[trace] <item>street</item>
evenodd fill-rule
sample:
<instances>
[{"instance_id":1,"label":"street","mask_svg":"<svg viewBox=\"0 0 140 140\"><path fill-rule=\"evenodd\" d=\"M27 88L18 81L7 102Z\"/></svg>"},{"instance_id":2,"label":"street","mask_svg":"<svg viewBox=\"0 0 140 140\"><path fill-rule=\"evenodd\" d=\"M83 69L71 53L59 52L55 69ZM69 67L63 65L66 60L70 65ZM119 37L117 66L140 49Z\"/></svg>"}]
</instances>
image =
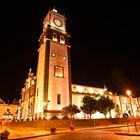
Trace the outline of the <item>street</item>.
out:
<instances>
[{"instance_id":1,"label":"street","mask_svg":"<svg viewBox=\"0 0 140 140\"><path fill-rule=\"evenodd\" d=\"M128 136L120 135L116 135L115 132L123 131L127 132L127 128L126 127L124 128L116 128L106 129L96 130L92 129L86 130L76 130L63 133L56 134L42 137L35 138L29 139L34 140L139 140L140 138L140 136ZM132 127L130 130L130 131L134 131Z\"/></svg>"}]
</instances>

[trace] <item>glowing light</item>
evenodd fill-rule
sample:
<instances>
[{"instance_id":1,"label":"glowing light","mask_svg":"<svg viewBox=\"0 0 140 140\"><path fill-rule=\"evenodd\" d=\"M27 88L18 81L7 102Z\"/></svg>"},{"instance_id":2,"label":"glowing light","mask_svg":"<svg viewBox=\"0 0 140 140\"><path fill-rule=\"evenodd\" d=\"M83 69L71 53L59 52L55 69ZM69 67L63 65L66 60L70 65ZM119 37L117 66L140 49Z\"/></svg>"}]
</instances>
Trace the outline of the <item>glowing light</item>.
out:
<instances>
[{"instance_id":1,"label":"glowing light","mask_svg":"<svg viewBox=\"0 0 140 140\"><path fill-rule=\"evenodd\" d=\"M111 114L112 118L115 118L116 114L114 110L111 110Z\"/></svg>"},{"instance_id":2,"label":"glowing light","mask_svg":"<svg viewBox=\"0 0 140 140\"><path fill-rule=\"evenodd\" d=\"M52 53L51 56L54 57L55 57L55 53Z\"/></svg>"},{"instance_id":3,"label":"glowing light","mask_svg":"<svg viewBox=\"0 0 140 140\"><path fill-rule=\"evenodd\" d=\"M53 41L58 41L58 39L57 38L53 38Z\"/></svg>"},{"instance_id":4,"label":"glowing light","mask_svg":"<svg viewBox=\"0 0 140 140\"><path fill-rule=\"evenodd\" d=\"M96 118L94 119L99 118L103 118L104 117L103 114L102 114L98 112L97 112L91 116L93 117L91 118Z\"/></svg>"},{"instance_id":5,"label":"glowing light","mask_svg":"<svg viewBox=\"0 0 140 140\"><path fill-rule=\"evenodd\" d=\"M43 38L43 41L45 44L46 40L45 35Z\"/></svg>"},{"instance_id":6,"label":"glowing light","mask_svg":"<svg viewBox=\"0 0 140 140\"><path fill-rule=\"evenodd\" d=\"M104 87L104 91L108 90L107 89L105 85Z\"/></svg>"},{"instance_id":7,"label":"glowing light","mask_svg":"<svg viewBox=\"0 0 140 140\"><path fill-rule=\"evenodd\" d=\"M72 86L72 91L75 92L77 91L76 86Z\"/></svg>"},{"instance_id":8,"label":"glowing light","mask_svg":"<svg viewBox=\"0 0 140 140\"><path fill-rule=\"evenodd\" d=\"M66 58L67 57L63 56L63 60L66 60Z\"/></svg>"},{"instance_id":9,"label":"glowing light","mask_svg":"<svg viewBox=\"0 0 140 140\"><path fill-rule=\"evenodd\" d=\"M48 104L45 102L43 102L43 105L46 106Z\"/></svg>"},{"instance_id":10,"label":"glowing light","mask_svg":"<svg viewBox=\"0 0 140 140\"><path fill-rule=\"evenodd\" d=\"M65 41L64 36L61 36L60 38L60 42L61 44L65 44Z\"/></svg>"},{"instance_id":11,"label":"glowing light","mask_svg":"<svg viewBox=\"0 0 140 140\"><path fill-rule=\"evenodd\" d=\"M63 67L57 66L55 66L54 71L55 69L54 73L55 71L54 75L57 77L62 77L60 78L64 77L64 72Z\"/></svg>"},{"instance_id":12,"label":"glowing light","mask_svg":"<svg viewBox=\"0 0 140 140\"><path fill-rule=\"evenodd\" d=\"M131 96L131 91L130 90L126 90L126 94L129 96Z\"/></svg>"},{"instance_id":13,"label":"glowing light","mask_svg":"<svg viewBox=\"0 0 140 140\"><path fill-rule=\"evenodd\" d=\"M53 10L54 12L58 12L54 7Z\"/></svg>"},{"instance_id":14,"label":"glowing light","mask_svg":"<svg viewBox=\"0 0 140 140\"><path fill-rule=\"evenodd\" d=\"M76 117L80 119L84 118L83 117L83 112L81 112L77 114L76 113Z\"/></svg>"},{"instance_id":15,"label":"glowing light","mask_svg":"<svg viewBox=\"0 0 140 140\"><path fill-rule=\"evenodd\" d=\"M78 86L80 87L78 87L78 92L82 93L83 91L83 87Z\"/></svg>"},{"instance_id":16,"label":"glowing light","mask_svg":"<svg viewBox=\"0 0 140 140\"><path fill-rule=\"evenodd\" d=\"M32 80L31 82L32 86L34 84L34 80Z\"/></svg>"},{"instance_id":17,"label":"glowing light","mask_svg":"<svg viewBox=\"0 0 140 140\"><path fill-rule=\"evenodd\" d=\"M93 94L94 92L93 88L89 88L89 93Z\"/></svg>"},{"instance_id":18,"label":"glowing light","mask_svg":"<svg viewBox=\"0 0 140 140\"><path fill-rule=\"evenodd\" d=\"M60 41L61 44L65 44L65 41Z\"/></svg>"},{"instance_id":19,"label":"glowing light","mask_svg":"<svg viewBox=\"0 0 140 140\"><path fill-rule=\"evenodd\" d=\"M100 89L99 92L100 95L103 95L103 90Z\"/></svg>"}]
</instances>

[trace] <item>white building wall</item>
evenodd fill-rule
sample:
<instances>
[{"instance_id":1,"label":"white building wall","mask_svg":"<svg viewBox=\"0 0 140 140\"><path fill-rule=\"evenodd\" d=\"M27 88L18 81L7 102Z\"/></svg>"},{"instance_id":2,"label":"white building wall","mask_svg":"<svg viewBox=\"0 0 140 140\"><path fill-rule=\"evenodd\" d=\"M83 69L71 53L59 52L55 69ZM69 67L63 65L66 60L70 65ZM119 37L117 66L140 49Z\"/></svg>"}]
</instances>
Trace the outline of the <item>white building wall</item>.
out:
<instances>
[{"instance_id":1,"label":"white building wall","mask_svg":"<svg viewBox=\"0 0 140 140\"><path fill-rule=\"evenodd\" d=\"M12 116L17 118L18 117L18 113L19 107L18 105L6 104L0 104L0 119L3 119L4 118L4 114L8 114L7 110L8 108L11 115L12 113Z\"/></svg>"},{"instance_id":2,"label":"white building wall","mask_svg":"<svg viewBox=\"0 0 140 140\"><path fill-rule=\"evenodd\" d=\"M42 117L43 119L43 106L44 98L43 100L44 94L44 71L45 67L44 69L45 65L45 54L46 48L45 44L42 44L39 49L39 56L38 60L37 75L36 89L35 102L35 114L39 115L36 117Z\"/></svg>"},{"instance_id":3,"label":"white building wall","mask_svg":"<svg viewBox=\"0 0 140 140\"><path fill-rule=\"evenodd\" d=\"M68 60L67 45L63 45L59 43L51 41L50 47L50 55L49 72L49 77L48 96L48 100L50 101L48 106L48 110L62 110L62 108L68 105L69 105L69 77ZM64 76L63 78L55 77L54 74L54 66L58 66L63 67L64 71ZM57 94L60 94L61 96L61 103L59 106L57 103ZM52 57L51 54L54 53L55 53L55 57ZM65 58L67 59L63 60L63 56L67 57Z\"/></svg>"},{"instance_id":4,"label":"white building wall","mask_svg":"<svg viewBox=\"0 0 140 140\"><path fill-rule=\"evenodd\" d=\"M138 98L131 98L131 103L130 101L130 97L126 96L118 95L120 96L116 95L115 95L111 93L110 93L109 98L112 99L115 105L115 108L111 110L111 113L107 113L107 118L113 117L112 118L118 117L117 114L116 110L115 112L116 105L118 105L121 113L120 117L122 117L123 113L129 113L129 109L131 112L131 116L133 116L133 111L135 116L138 115L140 115L140 113L138 113L137 108L139 104L138 102ZM79 109L81 105L82 107L82 102L81 102L83 97L88 93L89 95L89 91L96 91L95 93L97 94L104 95L102 94L104 89L91 87L86 86L78 85L73 84L72 87L72 92L73 90L72 97L72 104L74 104L78 106ZM102 114L98 112L97 112L91 116L93 117L91 118L103 118L106 117ZM78 118L86 118L90 117L88 116L82 112L79 113L75 115ZM131 109L131 105L132 103L133 110ZM95 92L91 92L93 93Z\"/></svg>"}]
</instances>

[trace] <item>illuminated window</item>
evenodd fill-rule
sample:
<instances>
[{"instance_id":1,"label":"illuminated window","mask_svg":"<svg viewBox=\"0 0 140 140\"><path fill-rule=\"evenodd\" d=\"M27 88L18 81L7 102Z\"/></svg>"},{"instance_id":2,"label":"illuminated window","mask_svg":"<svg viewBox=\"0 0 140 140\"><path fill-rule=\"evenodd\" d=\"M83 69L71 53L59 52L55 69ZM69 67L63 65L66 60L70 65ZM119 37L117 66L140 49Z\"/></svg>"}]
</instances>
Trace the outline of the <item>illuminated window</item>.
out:
<instances>
[{"instance_id":1,"label":"illuminated window","mask_svg":"<svg viewBox=\"0 0 140 140\"><path fill-rule=\"evenodd\" d=\"M55 57L56 56L54 52L50 54L52 55L50 56Z\"/></svg>"},{"instance_id":2,"label":"illuminated window","mask_svg":"<svg viewBox=\"0 0 140 140\"><path fill-rule=\"evenodd\" d=\"M54 76L62 78L64 77L64 71L63 67L57 66L55 66L54 69Z\"/></svg>"},{"instance_id":3,"label":"illuminated window","mask_svg":"<svg viewBox=\"0 0 140 140\"><path fill-rule=\"evenodd\" d=\"M103 90L100 89L99 92L100 95L103 95L104 94Z\"/></svg>"},{"instance_id":4,"label":"illuminated window","mask_svg":"<svg viewBox=\"0 0 140 140\"><path fill-rule=\"evenodd\" d=\"M124 103L122 103L122 109L125 113L127 109L126 107L126 104Z\"/></svg>"},{"instance_id":5,"label":"illuminated window","mask_svg":"<svg viewBox=\"0 0 140 140\"><path fill-rule=\"evenodd\" d=\"M73 91L76 92L77 91L76 86L73 86Z\"/></svg>"},{"instance_id":6,"label":"illuminated window","mask_svg":"<svg viewBox=\"0 0 140 140\"><path fill-rule=\"evenodd\" d=\"M57 94L57 104L60 105L61 103L61 94Z\"/></svg>"},{"instance_id":7,"label":"illuminated window","mask_svg":"<svg viewBox=\"0 0 140 140\"><path fill-rule=\"evenodd\" d=\"M91 88L89 88L89 93L93 94L94 92L95 91Z\"/></svg>"},{"instance_id":8,"label":"illuminated window","mask_svg":"<svg viewBox=\"0 0 140 140\"><path fill-rule=\"evenodd\" d=\"M62 59L65 60L66 60L66 56L62 56Z\"/></svg>"},{"instance_id":9,"label":"illuminated window","mask_svg":"<svg viewBox=\"0 0 140 140\"><path fill-rule=\"evenodd\" d=\"M88 92L87 88L84 88L84 92L87 93Z\"/></svg>"},{"instance_id":10,"label":"illuminated window","mask_svg":"<svg viewBox=\"0 0 140 140\"><path fill-rule=\"evenodd\" d=\"M78 92L82 93L83 91L83 87L79 86L78 88Z\"/></svg>"},{"instance_id":11,"label":"illuminated window","mask_svg":"<svg viewBox=\"0 0 140 140\"><path fill-rule=\"evenodd\" d=\"M34 84L34 80L32 80L31 83L32 86Z\"/></svg>"},{"instance_id":12,"label":"illuminated window","mask_svg":"<svg viewBox=\"0 0 140 140\"><path fill-rule=\"evenodd\" d=\"M60 36L60 43L65 44L65 41L64 36Z\"/></svg>"},{"instance_id":13,"label":"illuminated window","mask_svg":"<svg viewBox=\"0 0 140 140\"><path fill-rule=\"evenodd\" d=\"M53 38L52 36L53 41L58 41L57 34L55 33L53 33Z\"/></svg>"},{"instance_id":14,"label":"illuminated window","mask_svg":"<svg viewBox=\"0 0 140 140\"><path fill-rule=\"evenodd\" d=\"M46 37L44 35L43 40L44 44L46 41Z\"/></svg>"},{"instance_id":15,"label":"illuminated window","mask_svg":"<svg viewBox=\"0 0 140 140\"><path fill-rule=\"evenodd\" d=\"M127 111L128 110L131 110L131 105L128 103L126 106Z\"/></svg>"}]
</instances>

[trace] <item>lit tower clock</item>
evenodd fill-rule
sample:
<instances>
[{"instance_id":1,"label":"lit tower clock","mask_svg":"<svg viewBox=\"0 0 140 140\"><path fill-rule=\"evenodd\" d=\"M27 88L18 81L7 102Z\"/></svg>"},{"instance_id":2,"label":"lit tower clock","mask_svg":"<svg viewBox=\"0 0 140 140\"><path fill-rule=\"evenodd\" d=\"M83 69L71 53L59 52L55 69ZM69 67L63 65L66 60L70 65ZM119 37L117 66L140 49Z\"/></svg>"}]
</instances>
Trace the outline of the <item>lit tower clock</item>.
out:
<instances>
[{"instance_id":1,"label":"lit tower clock","mask_svg":"<svg viewBox=\"0 0 140 140\"><path fill-rule=\"evenodd\" d=\"M55 17L53 21L54 23L57 27L61 27L62 25L62 21L60 19L56 18Z\"/></svg>"},{"instance_id":2,"label":"lit tower clock","mask_svg":"<svg viewBox=\"0 0 140 140\"><path fill-rule=\"evenodd\" d=\"M54 10L50 10L44 20L43 25L43 32L40 37L39 42L40 46L38 52L39 52L37 70L36 94L35 99L35 117L39 118L39 117L43 118L44 117L49 118L53 116L54 115L59 116L62 109L64 107L70 104L71 102L71 75L70 60L70 56L69 35L66 31L66 24L65 22L66 18L62 15L58 13L56 9L52 9Z\"/></svg>"}]
</instances>

